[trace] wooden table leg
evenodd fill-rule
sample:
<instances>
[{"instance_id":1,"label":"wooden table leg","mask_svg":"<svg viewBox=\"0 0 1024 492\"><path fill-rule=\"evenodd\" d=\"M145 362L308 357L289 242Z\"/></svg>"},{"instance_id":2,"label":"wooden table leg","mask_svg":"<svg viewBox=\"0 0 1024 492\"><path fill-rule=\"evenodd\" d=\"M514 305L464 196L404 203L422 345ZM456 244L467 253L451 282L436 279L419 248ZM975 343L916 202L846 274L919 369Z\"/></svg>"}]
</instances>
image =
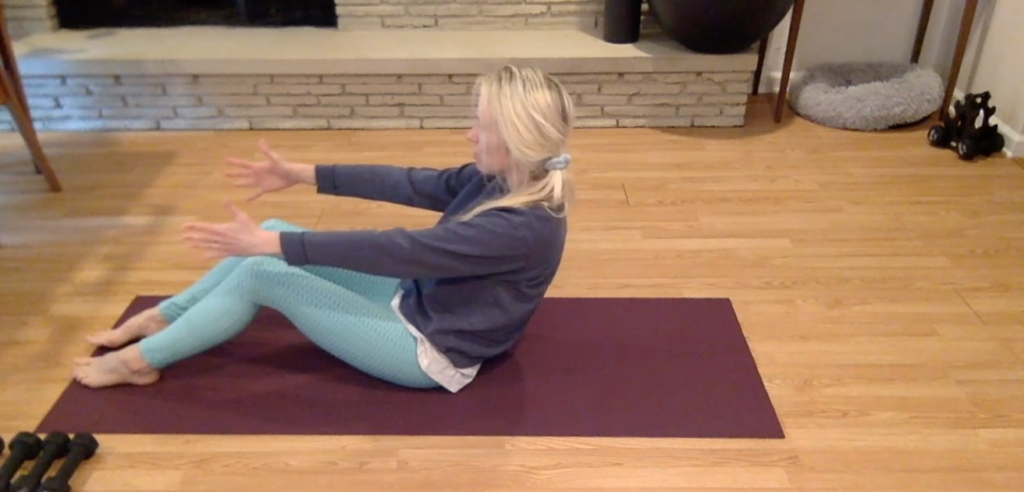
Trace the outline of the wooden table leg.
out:
<instances>
[{"instance_id":1,"label":"wooden table leg","mask_svg":"<svg viewBox=\"0 0 1024 492\"><path fill-rule=\"evenodd\" d=\"M955 89L969 37L978 5L978 0L966 0L965 6L952 64L946 84L946 93L941 108L940 113L946 112L950 106Z\"/></svg>"},{"instance_id":2,"label":"wooden table leg","mask_svg":"<svg viewBox=\"0 0 1024 492\"><path fill-rule=\"evenodd\" d=\"M934 4L934 0L924 0L919 20L918 29L916 34L912 52L911 61L912 64L918 64L922 49Z\"/></svg>"},{"instance_id":3,"label":"wooden table leg","mask_svg":"<svg viewBox=\"0 0 1024 492\"><path fill-rule=\"evenodd\" d=\"M805 0L796 0L794 4L781 77L780 86L776 101L774 120L777 123L781 121L783 110L786 103L788 87L800 26Z\"/></svg>"}]
</instances>

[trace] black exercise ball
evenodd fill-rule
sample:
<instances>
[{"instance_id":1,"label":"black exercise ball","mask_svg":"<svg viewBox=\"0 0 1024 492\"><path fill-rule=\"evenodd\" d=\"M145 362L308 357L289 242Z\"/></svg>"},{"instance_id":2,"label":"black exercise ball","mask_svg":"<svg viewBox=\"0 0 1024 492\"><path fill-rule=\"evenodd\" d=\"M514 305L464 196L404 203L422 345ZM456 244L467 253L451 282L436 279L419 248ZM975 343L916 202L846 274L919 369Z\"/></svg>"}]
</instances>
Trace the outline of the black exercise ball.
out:
<instances>
[{"instance_id":1,"label":"black exercise ball","mask_svg":"<svg viewBox=\"0 0 1024 492\"><path fill-rule=\"evenodd\" d=\"M742 52L769 34L785 17L794 4L794 0L648 0L649 7L662 29L677 42L695 52L714 54L726 54Z\"/></svg>"}]
</instances>

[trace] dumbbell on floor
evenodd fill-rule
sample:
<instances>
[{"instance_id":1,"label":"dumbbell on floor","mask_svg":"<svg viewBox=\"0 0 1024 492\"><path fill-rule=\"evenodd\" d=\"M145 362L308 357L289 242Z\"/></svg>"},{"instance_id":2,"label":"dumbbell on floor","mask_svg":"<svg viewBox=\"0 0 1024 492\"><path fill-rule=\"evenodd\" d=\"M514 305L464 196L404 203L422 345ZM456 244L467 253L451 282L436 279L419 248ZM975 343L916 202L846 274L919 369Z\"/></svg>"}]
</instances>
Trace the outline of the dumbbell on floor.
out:
<instances>
[{"instance_id":1,"label":"dumbbell on floor","mask_svg":"<svg viewBox=\"0 0 1024 492\"><path fill-rule=\"evenodd\" d=\"M9 492L12 479L25 462L33 460L37 458L42 448L43 444L41 439L36 434L28 432L19 432L12 440L8 446L11 454L0 468L0 492Z\"/></svg>"},{"instance_id":2,"label":"dumbbell on floor","mask_svg":"<svg viewBox=\"0 0 1024 492\"><path fill-rule=\"evenodd\" d=\"M29 472L18 477L11 485L11 492L36 492L44 476L53 463L59 459L64 458L69 452L70 439L66 433L60 432L55 432L47 435L44 441L42 450Z\"/></svg>"},{"instance_id":3,"label":"dumbbell on floor","mask_svg":"<svg viewBox=\"0 0 1024 492\"><path fill-rule=\"evenodd\" d=\"M77 433L70 445L70 450L67 457L57 472L52 476L46 479L38 490L41 492L71 492L70 481L73 475L82 462L92 458L99 446L98 442L93 435L86 433Z\"/></svg>"}]
</instances>

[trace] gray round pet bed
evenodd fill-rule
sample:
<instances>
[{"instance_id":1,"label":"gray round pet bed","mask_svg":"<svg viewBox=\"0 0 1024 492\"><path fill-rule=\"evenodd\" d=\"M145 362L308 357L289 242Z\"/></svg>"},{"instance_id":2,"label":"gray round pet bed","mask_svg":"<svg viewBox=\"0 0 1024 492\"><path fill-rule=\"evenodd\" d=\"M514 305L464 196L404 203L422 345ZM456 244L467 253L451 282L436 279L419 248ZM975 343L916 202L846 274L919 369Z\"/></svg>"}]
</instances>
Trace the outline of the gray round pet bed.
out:
<instances>
[{"instance_id":1,"label":"gray round pet bed","mask_svg":"<svg viewBox=\"0 0 1024 492\"><path fill-rule=\"evenodd\" d=\"M924 120L941 106L944 94L944 82L938 74L930 69L911 64L875 63L837 63L814 66L793 81L788 105L800 116L826 126L850 130L877 131L910 124Z\"/></svg>"}]
</instances>

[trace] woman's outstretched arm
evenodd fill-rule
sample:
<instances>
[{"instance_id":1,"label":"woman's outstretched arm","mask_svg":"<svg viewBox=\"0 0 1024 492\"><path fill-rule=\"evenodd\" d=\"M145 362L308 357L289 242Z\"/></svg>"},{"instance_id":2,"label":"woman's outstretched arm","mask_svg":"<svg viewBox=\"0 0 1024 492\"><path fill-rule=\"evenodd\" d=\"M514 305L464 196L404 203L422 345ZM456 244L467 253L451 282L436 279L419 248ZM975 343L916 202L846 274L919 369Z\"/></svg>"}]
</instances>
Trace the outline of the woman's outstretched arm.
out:
<instances>
[{"instance_id":1,"label":"woman's outstretched arm","mask_svg":"<svg viewBox=\"0 0 1024 492\"><path fill-rule=\"evenodd\" d=\"M473 163L452 168L438 169L380 164L310 164L287 161L268 147L265 141L260 140L258 148L268 159L261 162L229 157L227 176L233 179L236 186L257 189L249 199L254 200L267 193L280 191L299 184L315 186L319 194L351 197L392 203L443 212L468 184L483 176Z\"/></svg>"},{"instance_id":2,"label":"woman's outstretched arm","mask_svg":"<svg viewBox=\"0 0 1024 492\"><path fill-rule=\"evenodd\" d=\"M297 178L315 185L319 194L349 197L386 202L434 211L443 212L466 186L482 175L474 164L466 164L455 168L438 169L379 164L322 164L297 168L294 172Z\"/></svg>"},{"instance_id":3,"label":"woman's outstretched arm","mask_svg":"<svg viewBox=\"0 0 1024 492\"><path fill-rule=\"evenodd\" d=\"M317 184L315 170L316 166L312 164L296 163L287 163L285 166L291 179L297 184L302 184L315 186Z\"/></svg>"},{"instance_id":4,"label":"woman's outstretched arm","mask_svg":"<svg viewBox=\"0 0 1024 492\"><path fill-rule=\"evenodd\" d=\"M522 209L488 211L466 221L454 221L424 229L412 230L397 228L379 231L373 230L286 232L278 233L280 253L289 264L297 266L316 265L348 269L374 275L402 278L443 278L485 275L509 271L522 267L528 259L537 241L546 242L557 239L550 235L560 233L549 221L541 220Z\"/></svg>"}]
</instances>

